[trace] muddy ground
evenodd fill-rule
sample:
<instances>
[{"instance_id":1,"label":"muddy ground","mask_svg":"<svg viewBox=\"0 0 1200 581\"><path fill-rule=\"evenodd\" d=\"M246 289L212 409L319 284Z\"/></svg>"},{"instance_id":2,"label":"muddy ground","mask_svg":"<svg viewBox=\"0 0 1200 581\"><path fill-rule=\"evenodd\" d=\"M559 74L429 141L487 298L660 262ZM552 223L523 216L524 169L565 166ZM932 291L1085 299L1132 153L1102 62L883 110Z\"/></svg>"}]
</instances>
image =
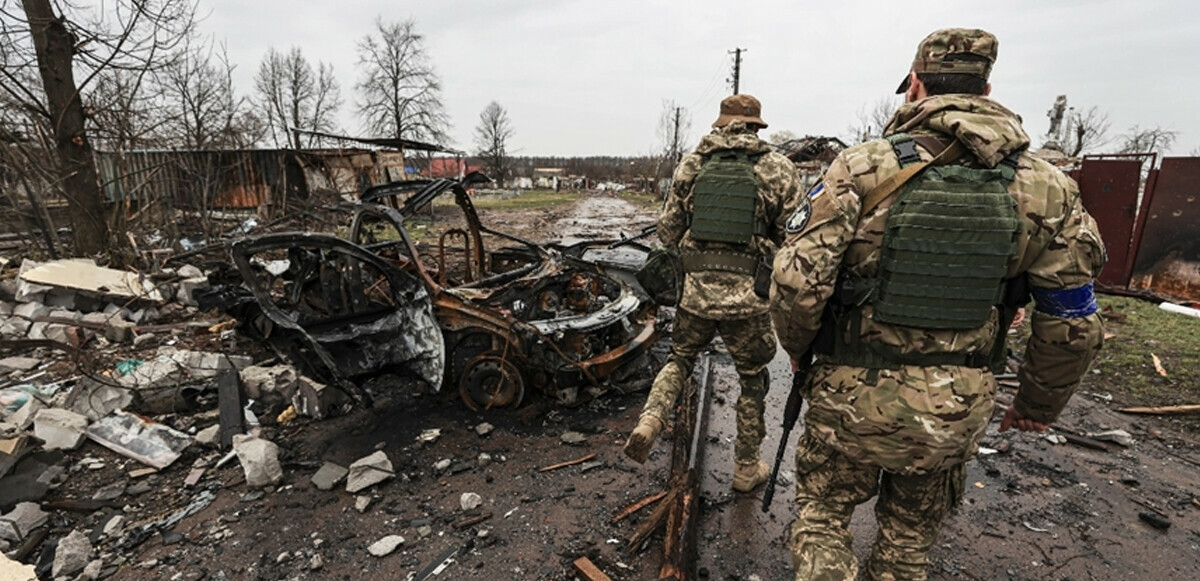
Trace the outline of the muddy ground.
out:
<instances>
[{"instance_id":1,"label":"muddy ground","mask_svg":"<svg viewBox=\"0 0 1200 581\"><path fill-rule=\"evenodd\" d=\"M614 580L657 579L662 535L637 548L625 541L650 512L645 510L616 525L610 522L624 507L664 489L670 468L670 443L659 442L646 466L631 463L621 453L625 435L635 422L646 393L613 391L581 407L565 408L534 397L515 410L469 411L453 393L435 394L418 385L392 378L373 381L369 387L380 400L378 407L320 421L302 419L284 427L265 420L265 435L283 449L284 483L259 493L248 488L236 461L215 469L221 453L195 446L161 474L133 480L127 473L142 467L90 442L70 454L71 476L46 499L63 507L73 500L88 500L105 484L125 483L125 493L101 509L54 510L52 540L76 528L99 530L115 513L125 516L124 533L95 536L112 579L463 579L566 580L575 577L571 562L585 555ZM984 443L990 453L969 462L966 502L949 520L932 555L931 579L1091 580L1200 578L1200 462L1195 431L1160 418L1129 416L1113 412L1108 375L1090 375L1057 425L1079 434L1122 428L1134 437L1132 446L1094 450L1022 433L996 434L994 422ZM769 513L759 512L761 493L735 494L730 490L736 373L720 345L712 350L714 389L702 482L703 497L697 568L701 579L772 581L792 578L786 531L791 519L791 456L785 456L781 486ZM584 195L573 207L516 212L482 211L483 221L503 230L544 239L614 238L619 231L631 235L653 221L653 211L607 194ZM346 465L380 449L392 460L397 476L358 494L314 489L309 479L326 460ZM790 373L782 356L773 363L765 457L773 457ZM140 538L135 527L182 510L192 502L200 509L167 531ZM874 534L870 505L860 507L853 521L856 551L864 557ZM405 539L396 553L378 559L366 547L391 534ZM667 332L644 370L651 374L666 354ZM209 467L194 488L183 484L193 466ZM464 511L460 501L467 492L482 498L480 507ZM1138 516L1153 513L1171 526L1161 531ZM540 472L540 468L595 455L586 462ZM441 430L435 440L418 440L429 429ZM85 468L85 457L102 461L103 468ZM1005 387L1000 400L1010 401L1014 388Z\"/></svg>"}]
</instances>

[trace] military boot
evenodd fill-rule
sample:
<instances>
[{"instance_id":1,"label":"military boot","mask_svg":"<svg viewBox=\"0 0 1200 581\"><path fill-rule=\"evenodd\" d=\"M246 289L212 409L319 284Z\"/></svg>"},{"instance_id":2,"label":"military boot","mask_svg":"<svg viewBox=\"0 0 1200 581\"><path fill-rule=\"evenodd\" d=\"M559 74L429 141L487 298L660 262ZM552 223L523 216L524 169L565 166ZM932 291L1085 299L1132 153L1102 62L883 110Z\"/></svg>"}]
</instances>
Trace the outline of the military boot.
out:
<instances>
[{"instance_id":1,"label":"military boot","mask_svg":"<svg viewBox=\"0 0 1200 581\"><path fill-rule=\"evenodd\" d=\"M649 451L653 443L663 428L663 422L656 417L651 415L644 415L640 417L639 422L630 435L624 448L624 453L637 463L644 463L647 459Z\"/></svg>"},{"instance_id":2,"label":"military boot","mask_svg":"<svg viewBox=\"0 0 1200 581\"><path fill-rule=\"evenodd\" d=\"M733 489L739 492L749 492L766 482L769 477L770 469L765 461L759 460L760 461L749 463L735 462L735 468L733 480Z\"/></svg>"}]
</instances>

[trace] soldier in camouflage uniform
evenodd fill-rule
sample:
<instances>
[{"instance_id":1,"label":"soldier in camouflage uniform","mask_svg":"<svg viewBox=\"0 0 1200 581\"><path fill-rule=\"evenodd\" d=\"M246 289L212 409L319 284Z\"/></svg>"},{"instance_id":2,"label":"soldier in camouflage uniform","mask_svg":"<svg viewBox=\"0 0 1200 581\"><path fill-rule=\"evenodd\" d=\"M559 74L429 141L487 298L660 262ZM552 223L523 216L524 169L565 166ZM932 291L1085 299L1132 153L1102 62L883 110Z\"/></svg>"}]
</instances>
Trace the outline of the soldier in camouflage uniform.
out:
<instances>
[{"instance_id":1,"label":"soldier in camouflage uniform","mask_svg":"<svg viewBox=\"0 0 1200 581\"><path fill-rule=\"evenodd\" d=\"M681 296L674 319L672 353L654 382L638 424L628 440L624 452L638 463L645 462L651 445L668 418L699 353L720 333L734 361L741 382L737 408L734 489L750 492L766 480L769 470L758 454L764 435L764 400L769 384L766 366L777 350L768 312L769 271L774 254L783 238L786 218L793 214L802 196L799 179L793 164L756 135L765 126L759 101L750 95L735 95L724 99L714 129L679 165L658 222L657 234L665 245L679 249L685 274Z\"/></svg>"},{"instance_id":2,"label":"soldier in camouflage uniform","mask_svg":"<svg viewBox=\"0 0 1200 581\"><path fill-rule=\"evenodd\" d=\"M879 495L875 509L879 530L864 572L867 580L926 579L927 555L948 512L962 499L965 481L963 463L974 455L994 408L997 385L990 369L1013 312L1033 294L1032 332L1019 373L1019 390L999 429L1044 430L1058 417L1102 343L1103 329L1091 287L1107 257L1094 220L1084 210L1076 184L1051 165L1024 152L1030 143L1018 116L985 96L991 91L987 79L998 49L995 37L982 30L948 29L934 32L920 43L912 68L898 92L907 96L880 139L844 150L787 226L788 234L774 264L771 313L781 345L796 361L812 343L817 356L807 392L806 430L795 451L798 515L791 538L797 580L854 580L859 572L847 526L855 506ZM934 170L1003 176L993 193L942 185L940 195L993 200L996 217L960 216L970 227L957 229L943 216L932 219L947 237L940 247L935 235L902 232L905 226L888 215L912 217L914 212L953 212L952 203L934 209L913 207L914 191L932 186L920 176ZM957 276L976 281L983 278L969 266L949 267L942 255L913 259L934 246L949 255L1000 249L997 279L986 296L1005 299L982 303L981 316L968 325L940 325L955 303L975 301L954 288ZM911 163L934 162L899 188L903 150ZM883 272L894 282L907 271L919 282L906 288L882 286ZM882 307L904 290L914 303L894 313ZM928 326L895 323L907 316L936 321ZM877 186L889 183L895 193L879 201ZM977 242L999 231L1003 244ZM935 161L938 153L953 147L955 152Z\"/></svg>"}]
</instances>

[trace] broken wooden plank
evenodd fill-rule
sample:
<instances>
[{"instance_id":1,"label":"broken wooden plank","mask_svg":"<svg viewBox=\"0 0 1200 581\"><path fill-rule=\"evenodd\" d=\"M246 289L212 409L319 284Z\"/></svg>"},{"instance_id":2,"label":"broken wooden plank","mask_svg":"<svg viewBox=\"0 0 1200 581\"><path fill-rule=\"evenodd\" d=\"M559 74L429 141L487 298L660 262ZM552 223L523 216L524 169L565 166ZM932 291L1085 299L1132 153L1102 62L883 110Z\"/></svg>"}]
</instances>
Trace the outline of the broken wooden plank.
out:
<instances>
[{"instance_id":1,"label":"broken wooden plank","mask_svg":"<svg viewBox=\"0 0 1200 581\"><path fill-rule=\"evenodd\" d=\"M711 358L705 356L700 363L698 372L682 405L682 430L690 436L686 439L677 438L673 453L673 472L678 464L684 465L676 483L680 492L670 504L663 547L664 559L659 572L659 579L674 579L678 581L692 581L696 578L697 542L701 509L699 479L703 471L704 448L711 388Z\"/></svg>"},{"instance_id":2,"label":"broken wooden plank","mask_svg":"<svg viewBox=\"0 0 1200 581\"><path fill-rule=\"evenodd\" d=\"M592 453L583 457L543 467L538 470L538 472L547 472L570 466L580 464L595 459L597 455L596 453Z\"/></svg>"},{"instance_id":3,"label":"broken wooden plank","mask_svg":"<svg viewBox=\"0 0 1200 581\"><path fill-rule=\"evenodd\" d=\"M604 573L591 561L586 557L581 557L572 562L577 573L586 581L612 581L611 578Z\"/></svg>"},{"instance_id":4,"label":"broken wooden plank","mask_svg":"<svg viewBox=\"0 0 1200 581\"><path fill-rule=\"evenodd\" d=\"M675 497L680 492L675 489L667 490L663 501L655 507L648 519L642 523L628 539L628 544L631 551L638 551L641 546L652 533L659 528L666 519Z\"/></svg>"},{"instance_id":5,"label":"broken wooden plank","mask_svg":"<svg viewBox=\"0 0 1200 581\"><path fill-rule=\"evenodd\" d=\"M1150 407L1131 407L1121 408L1116 410L1123 413L1141 415L1187 415L1200 414L1200 404L1187 404L1185 405L1164 406Z\"/></svg>"},{"instance_id":6,"label":"broken wooden plank","mask_svg":"<svg viewBox=\"0 0 1200 581\"><path fill-rule=\"evenodd\" d=\"M611 520L609 524L616 524L622 520L636 513L646 507L662 499L667 495L666 490L642 499L626 507Z\"/></svg>"}]
</instances>

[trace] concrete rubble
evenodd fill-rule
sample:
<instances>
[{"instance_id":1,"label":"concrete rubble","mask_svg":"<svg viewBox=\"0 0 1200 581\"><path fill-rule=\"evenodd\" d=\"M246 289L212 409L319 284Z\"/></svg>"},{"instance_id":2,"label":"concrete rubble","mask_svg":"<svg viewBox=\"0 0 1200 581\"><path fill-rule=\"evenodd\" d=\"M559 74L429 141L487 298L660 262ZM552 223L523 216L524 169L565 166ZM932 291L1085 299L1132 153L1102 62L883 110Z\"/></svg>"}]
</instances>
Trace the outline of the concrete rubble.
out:
<instances>
[{"instance_id":1,"label":"concrete rubble","mask_svg":"<svg viewBox=\"0 0 1200 581\"><path fill-rule=\"evenodd\" d=\"M22 541L28 534L48 521L49 514L43 511L37 503L23 502L17 504L13 510L6 514L0 516L0 538L14 543Z\"/></svg>"},{"instance_id":2,"label":"concrete rubble","mask_svg":"<svg viewBox=\"0 0 1200 581\"><path fill-rule=\"evenodd\" d=\"M235 435L233 447L239 461L243 467L247 486L254 488L260 488L276 484L282 480L283 472L278 458L279 447L272 442L259 438L243 435Z\"/></svg>"},{"instance_id":3,"label":"concrete rubble","mask_svg":"<svg viewBox=\"0 0 1200 581\"><path fill-rule=\"evenodd\" d=\"M346 477L349 471L348 469L332 462L325 462L317 472L312 476L311 481L314 486L321 490L331 490Z\"/></svg>"},{"instance_id":4,"label":"concrete rubble","mask_svg":"<svg viewBox=\"0 0 1200 581\"><path fill-rule=\"evenodd\" d=\"M346 491L351 493L355 493L391 478L395 475L392 463L383 451L378 451L351 464L347 477Z\"/></svg>"},{"instance_id":5,"label":"concrete rubble","mask_svg":"<svg viewBox=\"0 0 1200 581\"><path fill-rule=\"evenodd\" d=\"M53 563L52 574L54 578L72 575L81 571L85 568L89 561L92 546L87 535L79 530L74 530L60 541L56 549Z\"/></svg>"},{"instance_id":6,"label":"concrete rubble","mask_svg":"<svg viewBox=\"0 0 1200 581\"><path fill-rule=\"evenodd\" d=\"M87 417L68 410L52 408L40 410L34 417L34 435L44 441L43 447L48 450L56 450L61 449L72 450L78 447L83 442L88 424Z\"/></svg>"},{"instance_id":7,"label":"concrete rubble","mask_svg":"<svg viewBox=\"0 0 1200 581\"><path fill-rule=\"evenodd\" d=\"M368 548L368 552L373 556L382 558L394 552L400 545L404 544L405 539L398 535L388 535L372 544Z\"/></svg>"}]
</instances>

